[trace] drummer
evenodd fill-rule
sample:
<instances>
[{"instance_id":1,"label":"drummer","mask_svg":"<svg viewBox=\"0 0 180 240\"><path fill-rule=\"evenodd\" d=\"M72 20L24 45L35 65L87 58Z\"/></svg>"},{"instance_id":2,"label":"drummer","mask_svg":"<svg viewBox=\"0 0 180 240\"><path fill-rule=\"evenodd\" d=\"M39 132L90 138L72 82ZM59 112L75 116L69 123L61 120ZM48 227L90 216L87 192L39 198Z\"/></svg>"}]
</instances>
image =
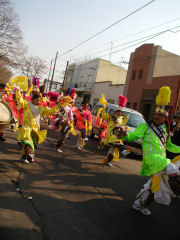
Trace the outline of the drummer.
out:
<instances>
[{"instance_id":1,"label":"drummer","mask_svg":"<svg viewBox=\"0 0 180 240\"><path fill-rule=\"evenodd\" d=\"M1 82L0 87L0 101L2 101L4 96L5 90L5 84L2 84ZM0 142L3 142L7 140L4 138L3 137L3 131L0 131Z\"/></svg>"}]
</instances>

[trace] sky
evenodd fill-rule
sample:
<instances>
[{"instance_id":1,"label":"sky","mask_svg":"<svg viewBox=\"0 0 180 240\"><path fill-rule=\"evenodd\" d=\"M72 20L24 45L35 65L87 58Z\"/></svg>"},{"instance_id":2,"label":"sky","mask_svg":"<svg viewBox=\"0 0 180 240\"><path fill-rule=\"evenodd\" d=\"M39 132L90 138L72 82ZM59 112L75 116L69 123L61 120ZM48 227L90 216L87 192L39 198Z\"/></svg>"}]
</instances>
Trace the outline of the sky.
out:
<instances>
[{"instance_id":1,"label":"sky","mask_svg":"<svg viewBox=\"0 0 180 240\"><path fill-rule=\"evenodd\" d=\"M48 67L47 72L43 77L47 79L52 59L54 61L56 53L58 52L54 81L62 81L63 76L67 60L70 64L75 62L77 63L98 57L109 60L113 63L123 67L127 69L130 55L138 47L145 43L151 43L162 46L162 48L175 54L180 55L180 0L156 0L154 1L148 0L69 0L11 0L14 4L15 10L19 16L19 26L22 32L25 45L28 47L27 55L37 56L46 61ZM70 51L74 47L93 36L97 33L111 25L119 21L121 21L95 37L78 47ZM151 3L128 17L127 16L148 3Z\"/></svg>"}]
</instances>

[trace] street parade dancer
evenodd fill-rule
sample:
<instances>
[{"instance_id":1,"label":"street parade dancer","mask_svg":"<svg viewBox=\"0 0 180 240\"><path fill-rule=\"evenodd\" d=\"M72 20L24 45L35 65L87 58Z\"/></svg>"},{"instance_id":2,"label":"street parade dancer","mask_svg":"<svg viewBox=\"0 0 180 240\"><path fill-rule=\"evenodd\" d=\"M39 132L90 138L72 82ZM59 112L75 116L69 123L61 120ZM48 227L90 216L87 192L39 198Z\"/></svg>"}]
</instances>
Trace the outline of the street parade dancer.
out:
<instances>
[{"instance_id":1,"label":"street parade dancer","mask_svg":"<svg viewBox=\"0 0 180 240\"><path fill-rule=\"evenodd\" d=\"M46 104L43 104L46 106L50 108L53 108L56 104L58 98L60 94L57 92L53 92L49 91L47 94L47 99ZM53 115L49 115L46 120L47 123L50 128L51 128L53 123L54 117Z\"/></svg>"},{"instance_id":2,"label":"street parade dancer","mask_svg":"<svg viewBox=\"0 0 180 240\"><path fill-rule=\"evenodd\" d=\"M150 215L151 211L145 207L154 196L155 201L162 204L169 205L171 201L171 195L180 196L180 174L179 170L180 162L180 158L170 161L166 156L166 149L170 152L176 153L180 153L180 147L175 145L171 142L168 119L168 112L165 107L170 101L171 89L167 86L159 88L159 92L156 98L156 106L154 114L153 121L149 123L143 123L138 126L134 132L123 133L122 139L128 141L135 141L142 138L142 146L143 158L141 171L140 176L151 176L150 180L146 183L137 196L133 206L134 209L146 215ZM165 177L167 183L165 185Z\"/></svg>"},{"instance_id":3,"label":"street parade dancer","mask_svg":"<svg viewBox=\"0 0 180 240\"><path fill-rule=\"evenodd\" d=\"M31 101L31 97L36 94L40 94L39 85L40 87L40 79L35 77L32 78L32 83L28 89L27 91L22 89L24 89L24 87L22 83L21 85L21 81L23 83L23 77L25 76L19 76L15 78L10 81L13 86L14 81L16 85L17 82L20 87L20 89L24 91L23 92L24 94L23 93L23 98L29 102ZM23 121L24 110L25 109L21 108L19 110L19 128L22 127ZM28 87L26 86L25 86L26 88Z\"/></svg>"},{"instance_id":4,"label":"street parade dancer","mask_svg":"<svg viewBox=\"0 0 180 240\"><path fill-rule=\"evenodd\" d=\"M74 89L70 88L72 89L68 88L70 89L68 93L65 93L65 96L61 95L60 98L60 102L59 100L60 107L59 111L56 116L56 118L53 123L53 129L60 131L60 135L58 141L56 145L56 151L62 153L62 149L61 149L65 142L66 138L67 138L69 133L73 134L71 135L76 135L76 133L74 129L73 118L73 113L72 109L73 105L76 95L74 91ZM70 93L73 92L73 94Z\"/></svg>"},{"instance_id":5,"label":"street parade dancer","mask_svg":"<svg viewBox=\"0 0 180 240\"><path fill-rule=\"evenodd\" d=\"M17 131L17 130L19 126L19 113L15 100L15 94L13 89L14 89L13 85L11 85L8 83L7 82L5 89L6 94L4 94L4 96L3 100L7 102L9 105L12 111L13 115L11 120L10 127L13 131Z\"/></svg>"},{"instance_id":6,"label":"street parade dancer","mask_svg":"<svg viewBox=\"0 0 180 240\"><path fill-rule=\"evenodd\" d=\"M107 134L107 128L108 124L107 126L107 121L103 119L101 121L101 117L98 122L97 120L97 125L99 125L99 129L98 138L99 142L98 145L98 149L103 150L104 148L104 144L105 138Z\"/></svg>"},{"instance_id":7,"label":"street parade dancer","mask_svg":"<svg viewBox=\"0 0 180 240\"><path fill-rule=\"evenodd\" d=\"M23 122L22 126L19 130L17 137L17 141L21 141L21 150L20 154L22 155L22 161L25 163L30 163L34 162L34 152L38 145L44 141L46 137L47 131L45 130L40 130L40 122L41 116L47 116L51 114L51 115L58 111L59 107L59 105L57 105L50 109L51 108L45 107L41 107L39 106L41 101L40 95L39 94L35 94L31 97L31 101L29 102L23 98L20 88L17 81L14 81L14 85L16 88L16 100L19 106L24 109ZM24 77L24 80L22 84L26 85L28 87L27 77Z\"/></svg>"},{"instance_id":8,"label":"street parade dancer","mask_svg":"<svg viewBox=\"0 0 180 240\"><path fill-rule=\"evenodd\" d=\"M92 114L90 110L88 108L88 103L87 101L83 101L81 104L81 108L80 109L75 111L76 115L76 128L80 133L78 138L77 145L78 149L82 149L85 145L88 140L88 136L92 129Z\"/></svg>"},{"instance_id":9,"label":"street parade dancer","mask_svg":"<svg viewBox=\"0 0 180 240\"><path fill-rule=\"evenodd\" d=\"M5 90L5 84L1 83L0 86L0 101L3 101ZM3 129L4 128L0 129L0 142L5 142L6 140L3 136Z\"/></svg>"},{"instance_id":10,"label":"street parade dancer","mask_svg":"<svg viewBox=\"0 0 180 240\"><path fill-rule=\"evenodd\" d=\"M105 136L106 138L107 132L107 121L104 119L103 119L101 115L102 115L102 109L104 108L100 107L97 112L96 115L96 121L95 123L99 130L98 133L98 137L97 135L99 143L98 144L98 149L103 150L104 146ZM108 103L105 98L105 95L103 94L101 94L101 99L99 100L100 102L103 106L107 106L108 104Z\"/></svg>"},{"instance_id":11,"label":"street parade dancer","mask_svg":"<svg viewBox=\"0 0 180 240\"><path fill-rule=\"evenodd\" d=\"M119 106L114 113L113 116L107 113L106 112L105 104L103 104L102 113L102 119L108 120L107 121L108 125L107 126L107 133L105 138L104 145L105 145L109 144L110 146L107 156L104 162L104 164L108 165L108 166L112 167L112 165L111 161L114 160L119 160L119 153L124 157L128 155L128 153L125 147L121 138L121 134L122 129L124 129L129 117L127 114L124 116L122 116L123 112L123 108L124 108L127 102L127 98L125 96L121 95L120 94L118 101Z\"/></svg>"}]
</instances>

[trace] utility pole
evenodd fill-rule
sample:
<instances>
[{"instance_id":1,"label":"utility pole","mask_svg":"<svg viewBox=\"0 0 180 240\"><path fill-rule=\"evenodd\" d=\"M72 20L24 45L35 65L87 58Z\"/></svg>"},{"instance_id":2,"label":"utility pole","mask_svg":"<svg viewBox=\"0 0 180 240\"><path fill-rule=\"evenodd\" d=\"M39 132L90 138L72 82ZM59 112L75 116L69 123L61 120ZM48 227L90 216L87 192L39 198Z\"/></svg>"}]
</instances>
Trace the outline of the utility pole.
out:
<instances>
[{"instance_id":1,"label":"utility pole","mask_svg":"<svg viewBox=\"0 0 180 240\"><path fill-rule=\"evenodd\" d=\"M63 89L65 80L67 71L69 65L69 61L67 61L66 66L66 67L63 80L62 87Z\"/></svg>"},{"instance_id":2,"label":"utility pole","mask_svg":"<svg viewBox=\"0 0 180 240\"><path fill-rule=\"evenodd\" d=\"M54 74L56 63L58 52L56 54L53 70L51 80L50 87L49 91L51 91L52 84L53 80Z\"/></svg>"},{"instance_id":3,"label":"utility pole","mask_svg":"<svg viewBox=\"0 0 180 240\"><path fill-rule=\"evenodd\" d=\"M176 93L175 100L172 113L175 114L177 110L179 97L180 95L180 79L179 77L178 87Z\"/></svg>"},{"instance_id":4,"label":"utility pole","mask_svg":"<svg viewBox=\"0 0 180 240\"><path fill-rule=\"evenodd\" d=\"M45 87L45 93L47 90L47 86L48 88L49 81L51 70L53 60L51 60L50 69L49 68L49 73L46 86Z\"/></svg>"}]
</instances>

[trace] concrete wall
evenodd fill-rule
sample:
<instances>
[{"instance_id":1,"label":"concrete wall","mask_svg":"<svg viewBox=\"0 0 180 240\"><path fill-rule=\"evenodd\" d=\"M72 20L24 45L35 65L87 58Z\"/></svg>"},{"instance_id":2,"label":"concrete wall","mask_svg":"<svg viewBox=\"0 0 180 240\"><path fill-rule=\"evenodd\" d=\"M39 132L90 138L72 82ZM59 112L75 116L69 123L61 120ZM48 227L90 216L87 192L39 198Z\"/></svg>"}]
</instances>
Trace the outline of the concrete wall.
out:
<instances>
[{"instance_id":1,"label":"concrete wall","mask_svg":"<svg viewBox=\"0 0 180 240\"><path fill-rule=\"evenodd\" d=\"M64 89L66 89L70 86L72 85L73 76L74 74L75 64L71 64L73 65L70 65L66 73L66 74L64 82Z\"/></svg>"},{"instance_id":2,"label":"concrete wall","mask_svg":"<svg viewBox=\"0 0 180 240\"><path fill-rule=\"evenodd\" d=\"M95 82L96 78L97 71L99 62L99 59L94 59L94 60L84 63L77 65L77 64L75 65L73 77L72 82L73 87L78 88L83 88L92 89L93 83Z\"/></svg>"},{"instance_id":3,"label":"concrete wall","mask_svg":"<svg viewBox=\"0 0 180 240\"><path fill-rule=\"evenodd\" d=\"M124 68L120 67L121 66L114 65L109 61L108 61L101 59L100 58L99 65L96 80L96 82L100 82L111 81L113 85L114 84L125 84L127 72Z\"/></svg>"},{"instance_id":4,"label":"concrete wall","mask_svg":"<svg viewBox=\"0 0 180 240\"><path fill-rule=\"evenodd\" d=\"M94 85L93 91L91 97L90 102L92 105L97 102L98 102L101 97L101 94L104 93L107 101L110 103L118 104L118 98L120 94L123 94L124 88L124 84L111 85L113 84L110 82L96 82Z\"/></svg>"},{"instance_id":5,"label":"concrete wall","mask_svg":"<svg viewBox=\"0 0 180 240\"><path fill-rule=\"evenodd\" d=\"M170 52L164 50L159 46L158 45L157 52L155 66L153 74L153 77L171 76L175 76L180 75L180 56L174 54Z\"/></svg>"}]
</instances>

